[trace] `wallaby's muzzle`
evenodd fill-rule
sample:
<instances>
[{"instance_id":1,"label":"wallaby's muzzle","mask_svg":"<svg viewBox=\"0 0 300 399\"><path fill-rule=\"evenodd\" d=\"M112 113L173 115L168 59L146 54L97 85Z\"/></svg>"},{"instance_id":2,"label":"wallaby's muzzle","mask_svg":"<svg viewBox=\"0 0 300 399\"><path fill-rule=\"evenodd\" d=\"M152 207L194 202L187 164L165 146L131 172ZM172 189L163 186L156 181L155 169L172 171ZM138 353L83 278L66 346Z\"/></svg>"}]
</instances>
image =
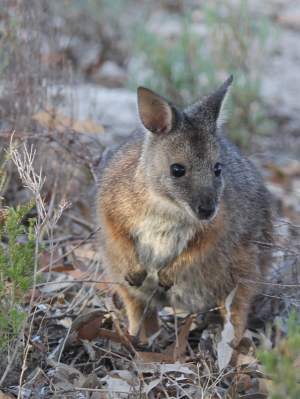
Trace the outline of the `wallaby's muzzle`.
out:
<instances>
[{"instance_id":1,"label":"wallaby's muzzle","mask_svg":"<svg viewBox=\"0 0 300 399\"><path fill-rule=\"evenodd\" d=\"M197 210L197 215L199 219L210 219L214 214L216 210L215 206L214 206L210 208L204 208L200 206L199 206Z\"/></svg>"},{"instance_id":2,"label":"wallaby's muzzle","mask_svg":"<svg viewBox=\"0 0 300 399\"><path fill-rule=\"evenodd\" d=\"M208 188L203 190L202 191L200 198L198 198L194 207L194 211L199 219L202 220L207 220L211 218L215 215L217 208L217 201L213 192L214 191Z\"/></svg>"}]
</instances>

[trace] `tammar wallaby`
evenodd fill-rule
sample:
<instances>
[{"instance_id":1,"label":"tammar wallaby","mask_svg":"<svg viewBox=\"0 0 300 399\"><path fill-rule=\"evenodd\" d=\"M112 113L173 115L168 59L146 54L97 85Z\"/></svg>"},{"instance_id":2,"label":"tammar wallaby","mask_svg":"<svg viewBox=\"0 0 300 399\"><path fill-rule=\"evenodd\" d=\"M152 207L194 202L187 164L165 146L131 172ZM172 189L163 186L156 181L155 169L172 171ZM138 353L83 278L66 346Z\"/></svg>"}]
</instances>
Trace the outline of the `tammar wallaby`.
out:
<instances>
[{"instance_id":1,"label":"tammar wallaby","mask_svg":"<svg viewBox=\"0 0 300 399\"><path fill-rule=\"evenodd\" d=\"M141 122L140 129L106 161L100 181L97 202L99 221L102 228L100 244L103 248L105 265L123 301L128 317L130 335L139 334L140 339L145 340L158 330L157 310L168 304L193 313L207 310L216 306L222 307L227 296L235 289L230 313L236 336L231 345L237 345L244 333L251 302L256 292L256 282L262 280L270 262L268 254L260 244L270 242L272 237L271 198L256 167L231 143L222 135L223 110L222 106L232 80L232 75L215 92L181 111L164 98L150 90L142 87L138 88L138 109Z\"/></svg>"}]
</instances>

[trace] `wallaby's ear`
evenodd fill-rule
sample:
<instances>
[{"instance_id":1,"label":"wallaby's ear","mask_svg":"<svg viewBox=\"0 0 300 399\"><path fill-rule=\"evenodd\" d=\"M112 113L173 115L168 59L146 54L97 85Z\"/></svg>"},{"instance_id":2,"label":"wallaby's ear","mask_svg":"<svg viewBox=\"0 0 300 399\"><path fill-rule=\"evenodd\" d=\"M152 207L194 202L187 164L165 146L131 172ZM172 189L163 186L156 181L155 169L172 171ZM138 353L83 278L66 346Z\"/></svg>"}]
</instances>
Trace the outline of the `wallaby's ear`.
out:
<instances>
[{"instance_id":1,"label":"wallaby's ear","mask_svg":"<svg viewBox=\"0 0 300 399\"><path fill-rule=\"evenodd\" d=\"M215 91L204 100L201 105L217 124L217 128L221 126L226 118L224 114L224 106L228 91L228 90L231 85L233 81L233 75L230 75L224 83Z\"/></svg>"},{"instance_id":2,"label":"wallaby's ear","mask_svg":"<svg viewBox=\"0 0 300 399\"><path fill-rule=\"evenodd\" d=\"M148 89L143 87L139 87L137 91L138 97L138 108L140 117L142 122L146 129L150 131L155 134L165 134L170 132L174 126L176 117L176 113L173 107L169 102L159 95Z\"/></svg>"}]
</instances>

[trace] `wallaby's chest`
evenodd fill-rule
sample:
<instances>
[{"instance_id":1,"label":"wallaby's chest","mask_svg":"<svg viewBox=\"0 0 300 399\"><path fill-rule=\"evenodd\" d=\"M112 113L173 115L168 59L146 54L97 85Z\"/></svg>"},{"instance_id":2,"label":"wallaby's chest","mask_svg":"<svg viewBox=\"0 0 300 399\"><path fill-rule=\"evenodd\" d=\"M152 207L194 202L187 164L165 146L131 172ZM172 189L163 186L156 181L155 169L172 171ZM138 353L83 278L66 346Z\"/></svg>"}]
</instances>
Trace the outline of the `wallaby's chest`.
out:
<instances>
[{"instance_id":1,"label":"wallaby's chest","mask_svg":"<svg viewBox=\"0 0 300 399\"><path fill-rule=\"evenodd\" d=\"M158 269L168 264L182 252L195 233L195 228L191 225L175 218L167 217L163 215L152 214L147 216L141 221L136 229L134 234L136 249L139 257L139 261L148 269Z\"/></svg>"}]
</instances>

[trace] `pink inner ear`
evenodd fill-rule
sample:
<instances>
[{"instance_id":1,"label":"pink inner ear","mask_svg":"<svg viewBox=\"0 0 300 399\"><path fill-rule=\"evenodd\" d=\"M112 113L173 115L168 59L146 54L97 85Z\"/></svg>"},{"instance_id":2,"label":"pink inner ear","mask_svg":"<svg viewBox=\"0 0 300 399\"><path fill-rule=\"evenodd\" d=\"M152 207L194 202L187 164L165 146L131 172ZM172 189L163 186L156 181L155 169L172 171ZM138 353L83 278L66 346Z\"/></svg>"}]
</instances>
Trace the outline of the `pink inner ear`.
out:
<instances>
[{"instance_id":1,"label":"pink inner ear","mask_svg":"<svg viewBox=\"0 0 300 399\"><path fill-rule=\"evenodd\" d=\"M172 112L168 105L166 105L157 101L152 103L154 106L152 111L154 115L152 115L153 119L153 129L158 133L166 133L171 130L172 120Z\"/></svg>"},{"instance_id":2,"label":"pink inner ear","mask_svg":"<svg viewBox=\"0 0 300 399\"><path fill-rule=\"evenodd\" d=\"M172 110L170 106L165 100L154 93L146 90L139 94L141 94L139 98L139 110L141 119L145 127L152 132L158 134L167 133L172 129L173 114Z\"/></svg>"},{"instance_id":3,"label":"pink inner ear","mask_svg":"<svg viewBox=\"0 0 300 399\"><path fill-rule=\"evenodd\" d=\"M166 133L170 131L172 126L172 112L169 106L161 102L157 101L152 101L149 108L148 108L143 116L143 121L146 127L151 131L155 133Z\"/></svg>"}]
</instances>

